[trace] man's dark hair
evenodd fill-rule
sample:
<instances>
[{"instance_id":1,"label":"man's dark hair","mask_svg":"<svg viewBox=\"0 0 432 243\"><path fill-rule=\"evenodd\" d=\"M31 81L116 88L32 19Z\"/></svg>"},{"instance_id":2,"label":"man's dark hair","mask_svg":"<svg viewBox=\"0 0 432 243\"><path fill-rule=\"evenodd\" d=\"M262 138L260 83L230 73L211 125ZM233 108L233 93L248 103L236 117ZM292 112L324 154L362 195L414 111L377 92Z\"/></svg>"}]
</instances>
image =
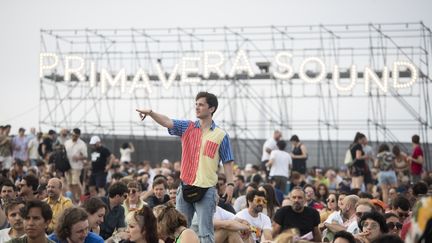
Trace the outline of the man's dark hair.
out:
<instances>
[{"instance_id":1,"label":"man's dark hair","mask_svg":"<svg viewBox=\"0 0 432 243\"><path fill-rule=\"evenodd\" d=\"M419 135L413 135L412 138L412 143L417 144L419 144L420 143L420 139Z\"/></svg>"},{"instance_id":2,"label":"man's dark hair","mask_svg":"<svg viewBox=\"0 0 432 243\"><path fill-rule=\"evenodd\" d=\"M74 134L81 135L81 130L78 128L74 128L73 131Z\"/></svg>"},{"instance_id":3,"label":"man's dark hair","mask_svg":"<svg viewBox=\"0 0 432 243\"><path fill-rule=\"evenodd\" d=\"M428 186L425 182L421 181L417 182L413 187L413 195L417 197L417 196L422 195L426 195L428 191Z\"/></svg>"},{"instance_id":4,"label":"man's dark hair","mask_svg":"<svg viewBox=\"0 0 432 243\"><path fill-rule=\"evenodd\" d=\"M279 150L285 150L286 146L286 142L284 140L280 140L277 142L277 146Z\"/></svg>"},{"instance_id":5,"label":"man's dark hair","mask_svg":"<svg viewBox=\"0 0 432 243\"><path fill-rule=\"evenodd\" d=\"M48 134L50 135L54 135L57 133L53 130L49 130Z\"/></svg>"},{"instance_id":6,"label":"man's dark hair","mask_svg":"<svg viewBox=\"0 0 432 243\"><path fill-rule=\"evenodd\" d=\"M128 190L127 185L122 182L116 182L109 187L108 192L110 198L114 198L117 195L123 196L124 194L128 192Z\"/></svg>"},{"instance_id":7,"label":"man's dark hair","mask_svg":"<svg viewBox=\"0 0 432 243\"><path fill-rule=\"evenodd\" d=\"M123 149L125 149L129 147L129 143L126 142L122 144L121 147Z\"/></svg>"},{"instance_id":8,"label":"man's dark hair","mask_svg":"<svg viewBox=\"0 0 432 243\"><path fill-rule=\"evenodd\" d=\"M24 176L22 179L26 181L27 186L31 186L34 193L36 191L39 185L39 179L35 176L31 174L27 174L29 175Z\"/></svg>"},{"instance_id":9,"label":"man's dark hair","mask_svg":"<svg viewBox=\"0 0 432 243\"><path fill-rule=\"evenodd\" d=\"M255 196L260 196L265 198L265 192L257 190L253 190L249 192L246 195L247 203L247 207L249 206L249 202L254 200Z\"/></svg>"},{"instance_id":10,"label":"man's dark hair","mask_svg":"<svg viewBox=\"0 0 432 243\"><path fill-rule=\"evenodd\" d=\"M393 208L395 209L400 208L405 211L406 211L410 210L411 206L409 200L403 196L401 195L400 195L394 200L393 204Z\"/></svg>"},{"instance_id":11,"label":"man's dark hair","mask_svg":"<svg viewBox=\"0 0 432 243\"><path fill-rule=\"evenodd\" d=\"M388 233L389 230L385 219L383 215L377 212L371 211L373 212L370 212L364 213L360 220L359 225L360 230L363 231L363 222L368 219L370 219L376 222L380 225L380 229L381 233Z\"/></svg>"},{"instance_id":12,"label":"man's dark hair","mask_svg":"<svg viewBox=\"0 0 432 243\"><path fill-rule=\"evenodd\" d=\"M92 214L96 213L99 209L103 208L108 209L107 206L100 198L96 197L92 197L83 202L85 203L83 203L82 207L88 212L86 213Z\"/></svg>"},{"instance_id":13,"label":"man's dark hair","mask_svg":"<svg viewBox=\"0 0 432 243\"><path fill-rule=\"evenodd\" d=\"M3 181L0 188L0 192L2 190L3 186L10 187L12 187L15 192L16 190L16 186L8 179L7 179Z\"/></svg>"},{"instance_id":14,"label":"man's dark hair","mask_svg":"<svg viewBox=\"0 0 432 243\"><path fill-rule=\"evenodd\" d=\"M22 208L20 212L21 215L24 220L27 218L29 213L30 209L35 208L39 208L41 209L42 217L43 217L45 221L51 220L53 212L52 212L51 208L46 202L38 200L30 200L26 202L25 207Z\"/></svg>"},{"instance_id":15,"label":"man's dark hair","mask_svg":"<svg viewBox=\"0 0 432 243\"><path fill-rule=\"evenodd\" d=\"M153 179L153 181L158 180L156 179L161 178L167 181L167 177L161 174L157 174L159 175L155 175Z\"/></svg>"},{"instance_id":16,"label":"man's dark hair","mask_svg":"<svg viewBox=\"0 0 432 243\"><path fill-rule=\"evenodd\" d=\"M217 98L214 94L207 92L199 92L196 97L195 101L196 101L201 98L205 98L207 103L209 106L209 108L215 107L214 112L213 110L212 115L214 114L218 107L218 102Z\"/></svg>"},{"instance_id":17,"label":"man's dark hair","mask_svg":"<svg viewBox=\"0 0 432 243\"><path fill-rule=\"evenodd\" d=\"M25 202L21 199L14 199L7 201L5 205L4 204L4 208L6 216L7 217L9 212L19 205L21 205L19 204L25 205Z\"/></svg>"},{"instance_id":18,"label":"man's dark hair","mask_svg":"<svg viewBox=\"0 0 432 243\"><path fill-rule=\"evenodd\" d=\"M334 237L333 241L334 243L337 238L341 238L345 239L350 243L354 243L356 242L354 236L350 233L346 231L341 231L337 232L334 236Z\"/></svg>"},{"instance_id":19,"label":"man's dark hair","mask_svg":"<svg viewBox=\"0 0 432 243\"><path fill-rule=\"evenodd\" d=\"M245 180L245 179L243 175L236 175L237 180L239 180L243 182L244 184Z\"/></svg>"},{"instance_id":20,"label":"man's dark hair","mask_svg":"<svg viewBox=\"0 0 432 243\"><path fill-rule=\"evenodd\" d=\"M73 225L80 222L88 219L88 215L86 211L83 209L79 207L69 207L71 208L67 208L63 211L58 219L57 225L55 231L58 238L65 241L72 235L72 229Z\"/></svg>"},{"instance_id":21,"label":"man's dark hair","mask_svg":"<svg viewBox=\"0 0 432 243\"><path fill-rule=\"evenodd\" d=\"M397 235L393 234L388 233L390 234L386 234L380 235L375 239L370 243L401 243L405 242Z\"/></svg>"},{"instance_id":22,"label":"man's dark hair","mask_svg":"<svg viewBox=\"0 0 432 243\"><path fill-rule=\"evenodd\" d=\"M299 137L296 135L292 135L290 139L290 142L300 142Z\"/></svg>"}]
</instances>

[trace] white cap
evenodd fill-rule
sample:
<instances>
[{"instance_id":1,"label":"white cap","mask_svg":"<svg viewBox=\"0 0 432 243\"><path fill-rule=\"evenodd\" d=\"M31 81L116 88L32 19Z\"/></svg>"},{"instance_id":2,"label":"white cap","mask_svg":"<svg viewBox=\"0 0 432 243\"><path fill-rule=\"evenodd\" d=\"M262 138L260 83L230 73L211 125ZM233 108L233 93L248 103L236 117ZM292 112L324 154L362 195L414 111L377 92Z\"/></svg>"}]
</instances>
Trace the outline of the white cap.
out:
<instances>
[{"instance_id":1,"label":"white cap","mask_svg":"<svg viewBox=\"0 0 432 243\"><path fill-rule=\"evenodd\" d=\"M165 159L161 162L164 163L170 164L170 161L167 159Z\"/></svg>"},{"instance_id":2,"label":"white cap","mask_svg":"<svg viewBox=\"0 0 432 243\"><path fill-rule=\"evenodd\" d=\"M245 171L251 171L253 166L252 167L252 163L251 165L250 163L245 166Z\"/></svg>"},{"instance_id":3,"label":"white cap","mask_svg":"<svg viewBox=\"0 0 432 243\"><path fill-rule=\"evenodd\" d=\"M101 141L99 137L97 136L92 136L89 143L91 145L93 145Z\"/></svg>"}]
</instances>

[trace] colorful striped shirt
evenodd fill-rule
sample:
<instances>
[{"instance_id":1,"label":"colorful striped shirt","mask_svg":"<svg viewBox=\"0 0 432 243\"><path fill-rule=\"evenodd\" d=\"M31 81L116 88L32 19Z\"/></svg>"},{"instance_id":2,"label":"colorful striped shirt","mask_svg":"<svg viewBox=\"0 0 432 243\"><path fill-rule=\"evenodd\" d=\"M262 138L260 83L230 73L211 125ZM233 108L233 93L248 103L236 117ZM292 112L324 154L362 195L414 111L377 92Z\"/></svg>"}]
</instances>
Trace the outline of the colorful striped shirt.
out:
<instances>
[{"instance_id":1,"label":"colorful striped shirt","mask_svg":"<svg viewBox=\"0 0 432 243\"><path fill-rule=\"evenodd\" d=\"M193 185L206 188L215 186L217 183L217 172L219 161L226 163L233 161L234 159L228 134L216 125L213 120L210 129L206 131L202 131L199 121L179 120L173 120L174 125L172 129L168 129L169 134L180 136L182 144L182 153L180 178L182 182L189 185Z\"/></svg>"}]
</instances>

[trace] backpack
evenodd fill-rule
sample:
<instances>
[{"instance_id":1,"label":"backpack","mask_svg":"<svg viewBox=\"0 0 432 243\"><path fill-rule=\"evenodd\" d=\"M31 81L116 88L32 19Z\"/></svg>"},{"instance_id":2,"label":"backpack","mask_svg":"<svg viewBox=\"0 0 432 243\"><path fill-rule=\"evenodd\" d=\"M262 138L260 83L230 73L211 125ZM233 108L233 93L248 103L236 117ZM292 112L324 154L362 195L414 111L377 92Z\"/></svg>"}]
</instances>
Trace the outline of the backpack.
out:
<instances>
[{"instance_id":1,"label":"backpack","mask_svg":"<svg viewBox=\"0 0 432 243\"><path fill-rule=\"evenodd\" d=\"M70 163L64 146L58 146L51 155L49 159L49 163L52 164L54 164L55 170L62 171L60 172L65 172L71 169Z\"/></svg>"},{"instance_id":2,"label":"backpack","mask_svg":"<svg viewBox=\"0 0 432 243\"><path fill-rule=\"evenodd\" d=\"M345 156L344 163L345 165L350 166L353 164L353 159L351 153L351 149L349 149L351 148L347 149Z\"/></svg>"}]
</instances>

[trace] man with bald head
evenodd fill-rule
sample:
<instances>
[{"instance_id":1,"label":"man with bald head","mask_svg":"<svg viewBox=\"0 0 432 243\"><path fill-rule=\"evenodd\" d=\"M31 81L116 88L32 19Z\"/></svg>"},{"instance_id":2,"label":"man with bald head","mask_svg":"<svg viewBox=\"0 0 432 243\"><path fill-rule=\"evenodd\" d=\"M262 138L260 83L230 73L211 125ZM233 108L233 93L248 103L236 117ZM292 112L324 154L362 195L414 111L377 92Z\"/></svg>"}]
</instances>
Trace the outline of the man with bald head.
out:
<instances>
[{"instance_id":1,"label":"man with bald head","mask_svg":"<svg viewBox=\"0 0 432 243\"><path fill-rule=\"evenodd\" d=\"M291 228L295 228L299 229L301 236L305 236L307 240L311 240L317 242L321 242L321 234L318 228L320 221L320 216L317 210L313 208L305 206L305 193L301 187L294 187L290 194L290 198L292 205L281 207L276 213L274 217L273 228L273 235L275 236L281 232Z\"/></svg>"},{"instance_id":2,"label":"man with bald head","mask_svg":"<svg viewBox=\"0 0 432 243\"><path fill-rule=\"evenodd\" d=\"M72 201L68 198L64 197L62 194L62 183L60 179L56 178L53 178L48 181L47 188L48 197L44 201L48 203L52 210L53 214L52 220L48 228L48 233L50 233L55 229L58 217L64 210L65 209L73 206L73 205Z\"/></svg>"},{"instance_id":3,"label":"man with bald head","mask_svg":"<svg viewBox=\"0 0 432 243\"><path fill-rule=\"evenodd\" d=\"M352 234L356 234L360 232L358 225L358 219L356 215L356 205L360 199L357 195L347 195L342 202L340 215L341 215L343 222L341 225L340 222L334 222L330 223L325 221L324 225L328 230L334 233L336 233L340 231L346 231Z\"/></svg>"}]
</instances>

